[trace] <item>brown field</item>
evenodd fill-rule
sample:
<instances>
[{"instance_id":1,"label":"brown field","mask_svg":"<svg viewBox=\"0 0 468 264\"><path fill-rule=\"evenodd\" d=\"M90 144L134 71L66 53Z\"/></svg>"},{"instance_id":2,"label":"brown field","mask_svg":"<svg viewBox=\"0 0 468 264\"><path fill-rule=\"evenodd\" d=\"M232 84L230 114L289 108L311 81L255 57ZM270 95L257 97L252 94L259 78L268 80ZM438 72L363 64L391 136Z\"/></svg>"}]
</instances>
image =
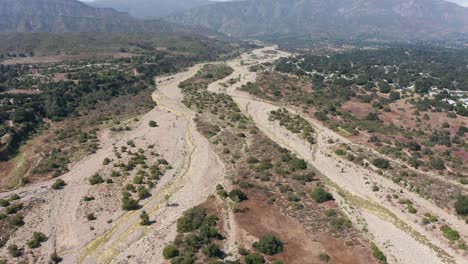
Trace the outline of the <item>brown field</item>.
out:
<instances>
[{"instance_id":1,"label":"brown field","mask_svg":"<svg viewBox=\"0 0 468 264\"><path fill-rule=\"evenodd\" d=\"M364 246L356 245L347 245L343 240L334 238L325 233L312 233L305 229L303 225L281 213L281 208L268 204L267 200L253 192L248 193L249 200L240 204L240 210L243 213L236 213L235 218L241 228L254 237L259 238L263 235L270 234L277 236L285 243L285 251L269 259L277 259L289 264L318 263L322 263L319 258L320 253L325 252L332 257L331 263L353 264L356 263L377 263L372 257L370 250ZM240 234L244 242L252 240Z\"/></svg>"}]
</instances>

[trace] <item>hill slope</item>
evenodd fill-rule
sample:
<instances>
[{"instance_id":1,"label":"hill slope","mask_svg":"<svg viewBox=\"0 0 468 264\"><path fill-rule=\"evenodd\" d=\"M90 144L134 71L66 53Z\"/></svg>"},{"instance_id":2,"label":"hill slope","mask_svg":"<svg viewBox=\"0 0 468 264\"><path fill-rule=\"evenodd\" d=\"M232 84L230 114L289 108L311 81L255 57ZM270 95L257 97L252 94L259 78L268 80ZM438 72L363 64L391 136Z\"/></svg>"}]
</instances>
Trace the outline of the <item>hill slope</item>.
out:
<instances>
[{"instance_id":1,"label":"hill slope","mask_svg":"<svg viewBox=\"0 0 468 264\"><path fill-rule=\"evenodd\" d=\"M454 4L439 0L331 0L327 1L315 0L246 0L248 1L218 3L189 10L172 16L170 20L185 24L205 26L233 36L303 35L310 35L316 37L373 37L393 39L427 39L468 32L468 9Z\"/></svg>"},{"instance_id":2,"label":"hill slope","mask_svg":"<svg viewBox=\"0 0 468 264\"><path fill-rule=\"evenodd\" d=\"M185 10L203 5L211 3L207 0L98 0L89 4L92 6L97 7L109 7L119 11L127 12L134 17L139 18L155 18L164 17L176 12Z\"/></svg>"},{"instance_id":3,"label":"hill slope","mask_svg":"<svg viewBox=\"0 0 468 264\"><path fill-rule=\"evenodd\" d=\"M0 32L50 32L55 33L72 32L163 32L176 30L179 28L166 22L158 21L145 21L137 20L124 13L118 12L112 9L106 8L95 8L87 5L76 0L0 0Z\"/></svg>"}]
</instances>

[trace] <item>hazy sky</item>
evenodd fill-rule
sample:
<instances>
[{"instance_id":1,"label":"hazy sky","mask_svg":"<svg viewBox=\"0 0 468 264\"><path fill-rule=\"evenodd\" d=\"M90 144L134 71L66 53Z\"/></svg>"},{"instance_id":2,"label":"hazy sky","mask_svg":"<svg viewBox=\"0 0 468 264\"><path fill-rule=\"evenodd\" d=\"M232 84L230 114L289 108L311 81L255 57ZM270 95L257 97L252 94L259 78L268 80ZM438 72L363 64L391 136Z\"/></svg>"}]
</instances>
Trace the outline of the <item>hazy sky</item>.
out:
<instances>
[{"instance_id":1,"label":"hazy sky","mask_svg":"<svg viewBox=\"0 0 468 264\"><path fill-rule=\"evenodd\" d=\"M468 7L468 0L445 0L447 1L456 3L460 5ZM80 1L87 2L92 2L95 0L82 0ZM211 0L214 1L228 1L226 0ZM176 1L178 0L173 0Z\"/></svg>"}]
</instances>

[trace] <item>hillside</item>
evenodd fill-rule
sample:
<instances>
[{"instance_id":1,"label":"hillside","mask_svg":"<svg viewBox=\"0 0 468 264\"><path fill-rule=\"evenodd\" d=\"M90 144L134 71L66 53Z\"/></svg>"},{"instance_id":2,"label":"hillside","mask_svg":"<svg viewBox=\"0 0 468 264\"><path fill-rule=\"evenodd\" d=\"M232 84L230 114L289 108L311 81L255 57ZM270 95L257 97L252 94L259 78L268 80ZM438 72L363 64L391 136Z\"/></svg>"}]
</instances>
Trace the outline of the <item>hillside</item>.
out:
<instances>
[{"instance_id":1,"label":"hillside","mask_svg":"<svg viewBox=\"0 0 468 264\"><path fill-rule=\"evenodd\" d=\"M163 32L180 30L179 28L166 22L160 21L143 21L134 19L127 14L106 8L95 8L87 5L76 0L0 0L0 32L51 32L55 33L72 32Z\"/></svg>"},{"instance_id":2,"label":"hillside","mask_svg":"<svg viewBox=\"0 0 468 264\"><path fill-rule=\"evenodd\" d=\"M101 8L106 7L112 8L116 10L128 13L134 17L139 18L158 18L167 16L175 12L183 11L185 10L203 5L209 4L211 2L207 0L176 0L178 1L170 0L98 0L89 4L93 6Z\"/></svg>"},{"instance_id":3,"label":"hillside","mask_svg":"<svg viewBox=\"0 0 468 264\"><path fill-rule=\"evenodd\" d=\"M356 37L396 39L425 39L438 38L468 32L468 9L455 4L439 0L385 0L381 1L361 0L333 0L329 1L309 0L250 0L248 1L217 3L212 5L195 8L172 16L169 20L183 24L198 25L208 27L229 35L242 37L263 36L284 36L305 35L324 38Z\"/></svg>"}]
</instances>

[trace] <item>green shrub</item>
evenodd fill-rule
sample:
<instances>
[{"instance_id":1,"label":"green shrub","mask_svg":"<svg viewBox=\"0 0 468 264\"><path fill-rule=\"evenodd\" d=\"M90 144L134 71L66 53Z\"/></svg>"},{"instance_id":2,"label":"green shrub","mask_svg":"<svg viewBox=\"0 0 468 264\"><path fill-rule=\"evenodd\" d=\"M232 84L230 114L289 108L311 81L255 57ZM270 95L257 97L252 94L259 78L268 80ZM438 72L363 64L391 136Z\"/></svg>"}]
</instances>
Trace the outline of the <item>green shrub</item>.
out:
<instances>
[{"instance_id":1,"label":"green shrub","mask_svg":"<svg viewBox=\"0 0 468 264\"><path fill-rule=\"evenodd\" d=\"M247 196L240 190L238 189L233 189L229 194L230 199L233 201L237 202L241 202L245 200L247 200Z\"/></svg>"},{"instance_id":2,"label":"green shrub","mask_svg":"<svg viewBox=\"0 0 468 264\"><path fill-rule=\"evenodd\" d=\"M10 214L15 214L21 210L23 209L23 204L21 203L16 203L12 204L8 207L6 209L6 213L12 215Z\"/></svg>"},{"instance_id":3,"label":"green shrub","mask_svg":"<svg viewBox=\"0 0 468 264\"><path fill-rule=\"evenodd\" d=\"M385 264L387 263L387 259L383 252L373 243L371 243L372 254L380 263Z\"/></svg>"},{"instance_id":4,"label":"green shrub","mask_svg":"<svg viewBox=\"0 0 468 264\"><path fill-rule=\"evenodd\" d=\"M157 122L156 122L152 120L150 121L149 122L149 126L153 128L158 126Z\"/></svg>"},{"instance_id":5,"label":"green shrub","mask_svg":"<svg viewBox=\"0 0 468 264\"><path fill-rule=\"evenodd\" d=\"M62 259L55 251L51 254L50 259L50 263L57 264L61 262L62 260Z\"/></svg>"},{"instance_id":6,"label":"green shrub","mask_svg":"<svg viewBox=\"0 0 468 264\"><path fill-rule=\"evenodd\" d=\"M201 227L206 217L206 210L198 207L194 207L184 212L183 216L178 219L177 222L177 232L184 233L192 232L193 231Z\"/></svg>"},{"instance_id":7,"label":"green shrub","mask_svg":"<svg viewBox=\"0 0 468 264\"><path fill-rule=\"evenodd\" d=\"M140 215L140 224L143 226L147 226L151 224L149 217L149 216L146 211L143 211Z\"/></svg>"},{"instance_id":8,"label":"green shrub","mask_svg":"<svg viewBox=\"0 0 468 264\"><path fill-rule=\"evenodd\" d=\"M211 244L202 249L202 253L206 255L207 257L212 258L216 257L219 258L223 258L224 254L219 247L215 244Z\"/></svg>"},{"instance_id":9,"label":"green shrub","mask_svg":"<svg viewBox=\"0 0 468 264\"><path fill-rule=\"evenodd\" d=\"M252 247L263 254L272 255L279 253L283 251L283 242L276 237L271 235L266 235L262 237L261 237L259 241L253 243Z\"/></svg>"},{"instance_id":10,"label":"green shrub","mask_svg":"<svg viewBox=\"0 0 468 264\"><path fill-rule=\"evenodd\" d=\"M250 254L249 254L244 257L245 263L246 264L261 264L265 263L265 260L262 255L261 255L257 253L252 253Z\"/></svg>"},{"instance_id":11,"label":"green shrub","mask_svg":"<svg viewBox=\"0 0 468 264\"><path fill-rule=\"evenodd\" d=\"M316 187L312 193L311 192L311 197L315 202L320 203L326 202L334 199L331 193L327 192L321 187Z\"/></svg>"},{"instance_id":12,"label":"green shrub","mask_svg":"<svg viewBox=\"0 0 468 264\"><path fill-rule=\"evenodd\" d=\"M139 206L138 201L134 200L131 196L131 194L125 191L122 194L122 209L127 211L136 210L140 207Z\"/></svg>"},{"instance_id":13,"label":"green shrub","mask_svg":"<svg viewBox=\"0 0 468 264\"><path fill-rule=\"evenodd\" d=\"M177 247L173 245L167 245L163 250L163 255L164 259L168 260L171 259L175 258L175 257L179 256L179 252L180 253Z\"/></svg>"},{"instance_id":14,"label":"green shrub","mask_svg":"<svg viewBox=\"0 0 468 264\"><path fill-rule=\"evenodd\" d=\"M0 199L0 207L7 207L11 204L10 203L9 201L4 199Z\"/></svg>"},{"instance_id":15,"label":"green shrub","mask_svg":"<svg viewBox=\"0 0 468 264\"><path fill-rule=\"evenodd\" d=\"M319 254L319 259L324 262L329 262L331 259L331 257L327 254L323 252Z\"/></svg>"},{"instance_id":16,"label":"green shrub","mask_svg":"<svg viewBox=\"0 0 468 264\"><path fill-rule=\"evenodd\" d=\"M33 236L27 243L28 247L32 249L40 247L43 242L47 241L47 236L44 234L40 232L35 232L34 231Z\"/></svg>"},{"instance_id":17,"label":"green shrub","mask_svg":"<svg viewBox=\"0 0 468 264\"><path fill-rule=\"evenodd\" d=\"M52 188L52 189L57 190L62 189L66 184L62 179L58 179L53 183Z\"/></svg>"},{"instance_id":18,"label":"green shrub","mask_svg":"<svg viewBox=\"0 0 468 264\"><path fill-rule=\"evenodd\" d=\"M382 169L388 169L390 166L390 162L388 160L380 158L379 158L372 160L372 164L376 167Z\"/></svg>"},{"instance_id":19,"label":"green shrub","mask_svg":"<svg viewBox=\"0 0 468 264\"><path fill-rule=\"evenodd\" d=\"M468 195L459 195L454 205L455 209L457 214L464 216L468 215Z\"/></svg>"},{"instance_id":20,"label":"green shrub","mask_svg":"<svg viewBox=\"0 0 468 264\"><path fill-rule=\"evenodd\" d=\"M330 221L330 225L337 230L343 230L352 226L352 222L348 219L344 218L335 218Z\"/></svg>"},{"instance_id":21,"label":"green shrub","mask_svg":"<svg viewBox=\"0 0 468 264\"><path fill-rule=\"evenodd\" d=\"M443 233L444 237L451 241L456 241L460 239L460 236L458 232L447 225L443 225L441 228L441 230Z\"/></svg>"},{"instance_id":22,"label":"green shrub","mask_svg":"<svg viewBox=\"0 0 468 264\"><path fill-rule=\"evenodd\" d=\"M104 183L104 179L97 173L95 174L89 178L89 181L91 185L95 185L99 184Z\"/></svg>"},{"instance_id":23,"label":"green shrub","mask_svg":"<svg viewBox=\"0 0 468 264\"><path fill-rule=\"evenodd\" d=\"M12 244L8 246L8 251L10 255L14 258L15 258L19 257L23 255L23 249L18 247L17 245L13 244Z\"/></svg>"},{"instance_id":24,"label":"green shrub","mask_svg":"<svg viewBox=\"0 0 468 264\"><path fill-rule=\"evenodd\" d=\"M19 227L24 225L25 224L24 219L24 217L20 214L16 214L11 217L10 218L10 223L15 226Z\"/></svg>"},{"instance_id":25,"label":"green shrub","mask_svg":"<svg viewBox=\"0 0 468 264\"><path fill-rule=\"evenodd\" d=\"M96 220L96 218L94 214L95 213L88 213L86 216L87 220L92 221Z\"/></svg>"}]
</instances>

